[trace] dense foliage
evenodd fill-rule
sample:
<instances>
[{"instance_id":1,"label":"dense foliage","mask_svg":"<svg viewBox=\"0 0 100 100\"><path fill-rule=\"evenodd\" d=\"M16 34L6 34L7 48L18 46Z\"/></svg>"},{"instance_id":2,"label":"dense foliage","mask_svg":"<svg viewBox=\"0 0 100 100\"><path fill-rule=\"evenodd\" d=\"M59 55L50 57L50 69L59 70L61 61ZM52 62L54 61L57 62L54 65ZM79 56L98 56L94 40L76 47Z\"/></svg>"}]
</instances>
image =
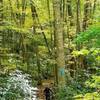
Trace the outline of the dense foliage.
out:
<instances>
[{"instance_id":1,"label":"dense foliage","mask_svg":"<svg viewBox=\"0 0 100 100\"><path fill-rule=\"evenodd\" d=\"M47 81L48 83L52 80L54 91L53 90L54 100L83 100L81 99L90 100L100 100L100 21L100 0L0 0L0 100L30 100L32 99L31 94L32 87L36 86L37 87L39 86L43 88L43 84Z\"/></svg>"}]
</instances>

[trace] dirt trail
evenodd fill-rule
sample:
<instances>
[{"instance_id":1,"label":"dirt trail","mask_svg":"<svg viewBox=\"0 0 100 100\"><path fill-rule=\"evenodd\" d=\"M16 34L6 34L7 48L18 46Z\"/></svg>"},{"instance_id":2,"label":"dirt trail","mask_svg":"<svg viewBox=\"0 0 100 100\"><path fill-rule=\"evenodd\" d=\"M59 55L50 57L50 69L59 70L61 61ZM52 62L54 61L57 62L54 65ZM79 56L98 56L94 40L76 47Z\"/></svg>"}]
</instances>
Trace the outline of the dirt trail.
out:
<instances>
[{"instance_id":1,"label":"dirt trail","mask_svg":"<svg viewBox=\"0 0 100 100\"><path fill-rule=\"evenodd\" d=\"M39 89L38 94L39 100L45 100L44 92L43 92L46 86L47 87L52 88L53 85L54 87L54 80L42 80L42 85L41 85L37 88Z\"/></svg>"}]
</instances>

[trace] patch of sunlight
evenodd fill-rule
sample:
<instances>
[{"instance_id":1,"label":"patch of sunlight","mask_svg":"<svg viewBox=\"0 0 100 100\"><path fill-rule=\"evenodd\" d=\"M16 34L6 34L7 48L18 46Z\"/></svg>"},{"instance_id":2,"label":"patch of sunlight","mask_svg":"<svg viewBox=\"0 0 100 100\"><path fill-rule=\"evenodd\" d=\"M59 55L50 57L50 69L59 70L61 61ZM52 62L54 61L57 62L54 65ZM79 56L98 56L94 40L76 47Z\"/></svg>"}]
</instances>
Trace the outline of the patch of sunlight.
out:
<instances>
[{"instance_id":1,"label":"patch of sunlight","mask_svg":"<svg viewBox=\"0 0 100 100\"><path fill-rule=\"evenodd\" d=\"M95 92L91 93L86 93L84 96L81 94L74 96L74 99L77 100L100 100L100 94L98 92Z\"/></svg>"}]
</instances>

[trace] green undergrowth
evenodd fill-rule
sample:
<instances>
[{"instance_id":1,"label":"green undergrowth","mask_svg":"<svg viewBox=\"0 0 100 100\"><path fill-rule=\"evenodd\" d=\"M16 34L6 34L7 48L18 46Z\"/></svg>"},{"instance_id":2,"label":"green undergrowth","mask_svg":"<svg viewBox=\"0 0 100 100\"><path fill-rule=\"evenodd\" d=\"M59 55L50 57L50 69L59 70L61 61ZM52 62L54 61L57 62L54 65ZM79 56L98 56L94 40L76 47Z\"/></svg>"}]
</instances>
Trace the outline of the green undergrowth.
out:
<instances>
[{"instance_id":1,"label":"green undergrowth","mask_svg":"<svg viewBox=\"0 0 100 100\"><path fill-rule=\"evenodd\" d=\"M81 73L76 81L75 81L71 83L66 85L66 87L62 88L62 87L58 89L57 89L56 93L57 91L56 96L56 100L100 100L100 78L99 73L93 74L89 74L89 72L86 76L85 73L83 76L83 73Z\"/></svg>"}]
</instances>

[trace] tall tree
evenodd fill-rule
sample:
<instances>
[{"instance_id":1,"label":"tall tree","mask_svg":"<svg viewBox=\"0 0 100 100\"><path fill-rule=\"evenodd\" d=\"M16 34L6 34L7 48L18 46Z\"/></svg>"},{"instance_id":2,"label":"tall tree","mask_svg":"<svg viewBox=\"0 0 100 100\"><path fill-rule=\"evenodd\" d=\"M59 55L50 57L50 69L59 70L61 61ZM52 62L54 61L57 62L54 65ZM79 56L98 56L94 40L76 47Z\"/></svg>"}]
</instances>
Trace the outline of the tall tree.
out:
<instances>
[{"instance_id":1,"label":"tall tree","mask_svg":"<svg viewBox=\"0 0 100 100\"><path fill-rule=\"evenodd\" d=\"M0 26L2 26L3 22L3 0L0 0ZM0 32L0 48L2 45L2 37L3 39L2 35L3 35L1 31ZM0 56L0 67L1 65L1 54ZM0 52L1 52L1 51L0 50Z\"/></svg>"},{"instance_id":2,"label":"tall tree","mask_svg":"<svg viewBox=\"0 0 100 100\"><path fill-rule=\"evenodd\" d=\"M94 15L96 8L96 4L97 0L94 0L93 9L93 15Z\"/></svg>"},{"instance_id":3,"label":"tall tree","mask_svg":"<svg viewBox=\"0 0 100 100\"><path fill-rule=\"evenodd\" d=\"M72 22L73 18L72 20L73 16L72 10L72 6L71 2L72 4L71 0L67 0L67 8L68 18L70 22L70 25L73 25L73 20Z\"/></svg>"},{"instance_id":4,"label":"tall tree","mask_svg":"<svg viewBox=\"0 0 100 100\"><path fill-rule=\"evenodd\" d=\"M31 9L32 15L33 24L32 29L33 27L33 33L36 33L36 29L37 25L36 27L37 23L37 16L36 9L32 0L30 0Z\"/></svg>"},{"instance_id":5,"label":"tall tree","mask_svg":"<svg viewBox=\"0 0 100 100\"><path fill-rule=\"evenodd\" d=\"M60 12L62 12L60 10L61 4L60 6L61 1L59 0L55 0L53 1L54 15L54 28L55 42L56 57L56 64L57 64L56 68L58 81L58 84L62 84L62 86L65 85L65 60L64 53L63 38L63 25L62 21L63 19ZM67 74L69 78L69 74L67 72Z\"/></svg>"},{"instance_id":6,"label":"tall tree","mask_svg":"<svg viewBox=\"0 0 100 100\"><path fill-rule=\"evenodd\" d=\"M26 7L27 3L26 0L22 0L22 11L21 22L21 26L24 26L25 22L26 11Z\"/></svg>"},{"instance_id":7,"label":"tall tree","mask_svg":"<svg viewBox=\"0 0 100 100\"><path fill-rule=\"evenodd\" d=\"M51 17L50 4L50 0L46 0L47 2L48 15L49 21L48 19L49 24L49 28L51 36L51 50L53 50L53 37L52 26Z\"/></svg>"},{"instance_id":8,"label":"tall tree","mask_svg":"<svg viewBox=\"0 0 100 100\"><path fill-rule=\"evenodd\" d=\"M90 0L85 0L84 8L84 12L83 25L83 31L86 30L87 26L88 28L90 16L91 8L90 10L91 5Z\"/></svg>"},{"instance_id":9,"label":"tall tree","mask_svg":"<svg viewBox=\"0 0 100 100\"><path fill-rule=\"evenodd\" d=\"M77 18L76 23L76 33L79 33L80 31L80 0L77 0L76 3L77 6L76 11L77 9L76 14Z\"/></svg>"},{"instance_id":10,"label":"tall tree","mask_svg":"<svg viewBox=\"0 0 100 100\"><path fill-rule=\"evenodd\" d=\"M67 3L68 7L67 5L68 9L68 16L72 17L73 16L72 12L71 1L72 0L67 0Z\"/></svg>"},{"instance_id":11,"label":"tall tree","mask_svg":"<svg viewBox=\"0 0 100 100\"><path fill-rule=\"evenodd\" d=\"M16 0L16 6L17 8L16 17L18 21L19 26L21 26L20 20L21 20L20 8L20 4L19 0Z\"/></svg>"},{"instance_id":12,"label":"tall tree","mask_svg":"<svg viewBox=\"0 0 100 100\"><path fill-rule=\"evenodd\" d=\"M0 0L0 25L2 25L3 19L3 0Z\"/></svg>"}]
</instances>

